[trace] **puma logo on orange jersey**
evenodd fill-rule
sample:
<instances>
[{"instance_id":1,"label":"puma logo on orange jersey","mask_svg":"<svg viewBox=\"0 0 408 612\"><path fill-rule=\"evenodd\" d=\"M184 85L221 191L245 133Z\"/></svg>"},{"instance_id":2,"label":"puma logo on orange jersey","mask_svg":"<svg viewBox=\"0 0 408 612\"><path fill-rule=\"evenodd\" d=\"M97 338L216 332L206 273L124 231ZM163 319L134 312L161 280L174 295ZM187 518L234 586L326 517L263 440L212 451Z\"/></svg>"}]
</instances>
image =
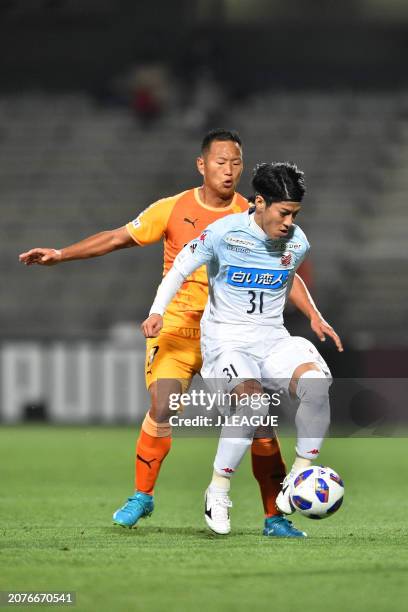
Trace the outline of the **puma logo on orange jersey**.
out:
<instances>
[{"instance_id":1,"label":"puma logo on orange jersey","mask_svg":"<svg viewBox=\"0 0 408 612\"><path fill-rule=\"evenodd\" d=\"M197 218L193 220L188 219L190 218L185 217L184 220L184 222L192 224L195 229L195 224L199 219Z\"/></svg>"}]
</instances>

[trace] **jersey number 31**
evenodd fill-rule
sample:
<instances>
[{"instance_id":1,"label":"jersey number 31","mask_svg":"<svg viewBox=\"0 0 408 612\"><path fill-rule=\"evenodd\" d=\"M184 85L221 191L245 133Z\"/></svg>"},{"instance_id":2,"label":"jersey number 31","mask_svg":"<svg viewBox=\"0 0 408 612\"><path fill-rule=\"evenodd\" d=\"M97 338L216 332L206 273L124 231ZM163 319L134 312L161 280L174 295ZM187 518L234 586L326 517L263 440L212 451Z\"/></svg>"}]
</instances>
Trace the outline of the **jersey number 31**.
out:
<instances>
[{"instance_id":1,"label":"jersey number 31","mask_svg":"<svg viewBox=\"0 0 408 612\"><path fill-rule=\"evenodd\" d=\"M257 307L259 307L259 313L263 313L263 299L264 293L262 290L259 294L259 306L256 301L257 293L254 291L248 291L248 293L250 297L250 308L245 311L249 314L253 314L257 311Z\"/></svg>"}]
</instances>

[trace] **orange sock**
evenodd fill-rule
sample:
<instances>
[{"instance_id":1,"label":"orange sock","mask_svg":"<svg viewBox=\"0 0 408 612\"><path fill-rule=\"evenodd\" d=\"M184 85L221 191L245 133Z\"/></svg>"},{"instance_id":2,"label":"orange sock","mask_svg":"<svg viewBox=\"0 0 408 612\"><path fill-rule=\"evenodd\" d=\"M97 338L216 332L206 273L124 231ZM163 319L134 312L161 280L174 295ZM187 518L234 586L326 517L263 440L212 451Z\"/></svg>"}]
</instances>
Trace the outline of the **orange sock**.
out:
<instances>
[{"instance_id":1,"label":"orange sock","mask_svg":"<svg viewBox=\"0 0 408 612\"><path fill-rule=\"evenodd\" d=\"M251 448L252 464L253 473L259 484L265 513L267 517L274 516L280 514L275 505L277 495L281 489L281 483L285 477L286 473L286 467L282 457L279 443L276 438L254 438Z\"/></svg>"},{"instance_id":2,"label":"orange sock","mask_svg":"<svg viewBox=\"0 0 408 612\"><path fill-rule=\"evenodd\" d=\"M161 466L171 447L171 426L167 423L157 423L151 419L149 415L146 415L136 447L135 476L135 490L152 495L155 484L158 477Z\"/></svg>"}]
</instances>

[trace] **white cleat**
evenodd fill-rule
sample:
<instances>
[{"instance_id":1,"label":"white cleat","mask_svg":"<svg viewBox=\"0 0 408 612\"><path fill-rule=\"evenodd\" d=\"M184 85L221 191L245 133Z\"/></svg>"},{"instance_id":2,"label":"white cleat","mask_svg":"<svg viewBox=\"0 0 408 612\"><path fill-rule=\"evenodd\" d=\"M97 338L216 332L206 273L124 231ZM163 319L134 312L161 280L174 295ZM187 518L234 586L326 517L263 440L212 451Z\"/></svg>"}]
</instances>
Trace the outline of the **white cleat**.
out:
<instances>
[{"instance_id":1,"label":"white cleat","mask_svg":"<svg viewBox=\"0 0 408 612\"><path fill-rule=\"evenodd\" d=\"M287 475L282 483L282 488L278 495L276 499L276 506L280 512L287 515L291 514L295 512L295 508L292 504L290 498L290 493L291 485L295 479L298 471L292 471Z\"/></svg>"},{"instance_id":2,"label":"white cleat","mask_svg":"<svg viewBox=\"0 0 408 612\"><path fill-rule=\"evenodd\" d=\"M229 509L233 506L227 492L217 492L211 491L211 487L208 487L205 493L205 519L208 526L212 531L218 534L223 535L230 533L231 529L229 514Z\"/></svg>"}]
</instances>

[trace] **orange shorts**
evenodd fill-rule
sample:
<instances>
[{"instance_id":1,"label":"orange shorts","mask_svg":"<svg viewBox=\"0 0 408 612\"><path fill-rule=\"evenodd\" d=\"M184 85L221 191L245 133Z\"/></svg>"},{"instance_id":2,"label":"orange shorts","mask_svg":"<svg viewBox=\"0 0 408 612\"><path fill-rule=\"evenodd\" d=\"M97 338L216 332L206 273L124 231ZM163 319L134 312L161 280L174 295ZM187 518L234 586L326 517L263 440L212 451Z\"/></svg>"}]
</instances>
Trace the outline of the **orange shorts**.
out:
<instances>
[{"instance_id":1,"label":"orange shorts","mask_svg":"<svg viewBox=\"0 0 408 612\"><path fill-rule=\"evenodd\" d=\"M182 385L183 392L186 391L194 375L200 372L202 361L200 346L200 329L196 329L169 327L161 329L160 335L156 338L147 338L146 347L145 378L147 389L149 389L150 385L160 379L179 379Z\"/></svg>"}]
</instances>

